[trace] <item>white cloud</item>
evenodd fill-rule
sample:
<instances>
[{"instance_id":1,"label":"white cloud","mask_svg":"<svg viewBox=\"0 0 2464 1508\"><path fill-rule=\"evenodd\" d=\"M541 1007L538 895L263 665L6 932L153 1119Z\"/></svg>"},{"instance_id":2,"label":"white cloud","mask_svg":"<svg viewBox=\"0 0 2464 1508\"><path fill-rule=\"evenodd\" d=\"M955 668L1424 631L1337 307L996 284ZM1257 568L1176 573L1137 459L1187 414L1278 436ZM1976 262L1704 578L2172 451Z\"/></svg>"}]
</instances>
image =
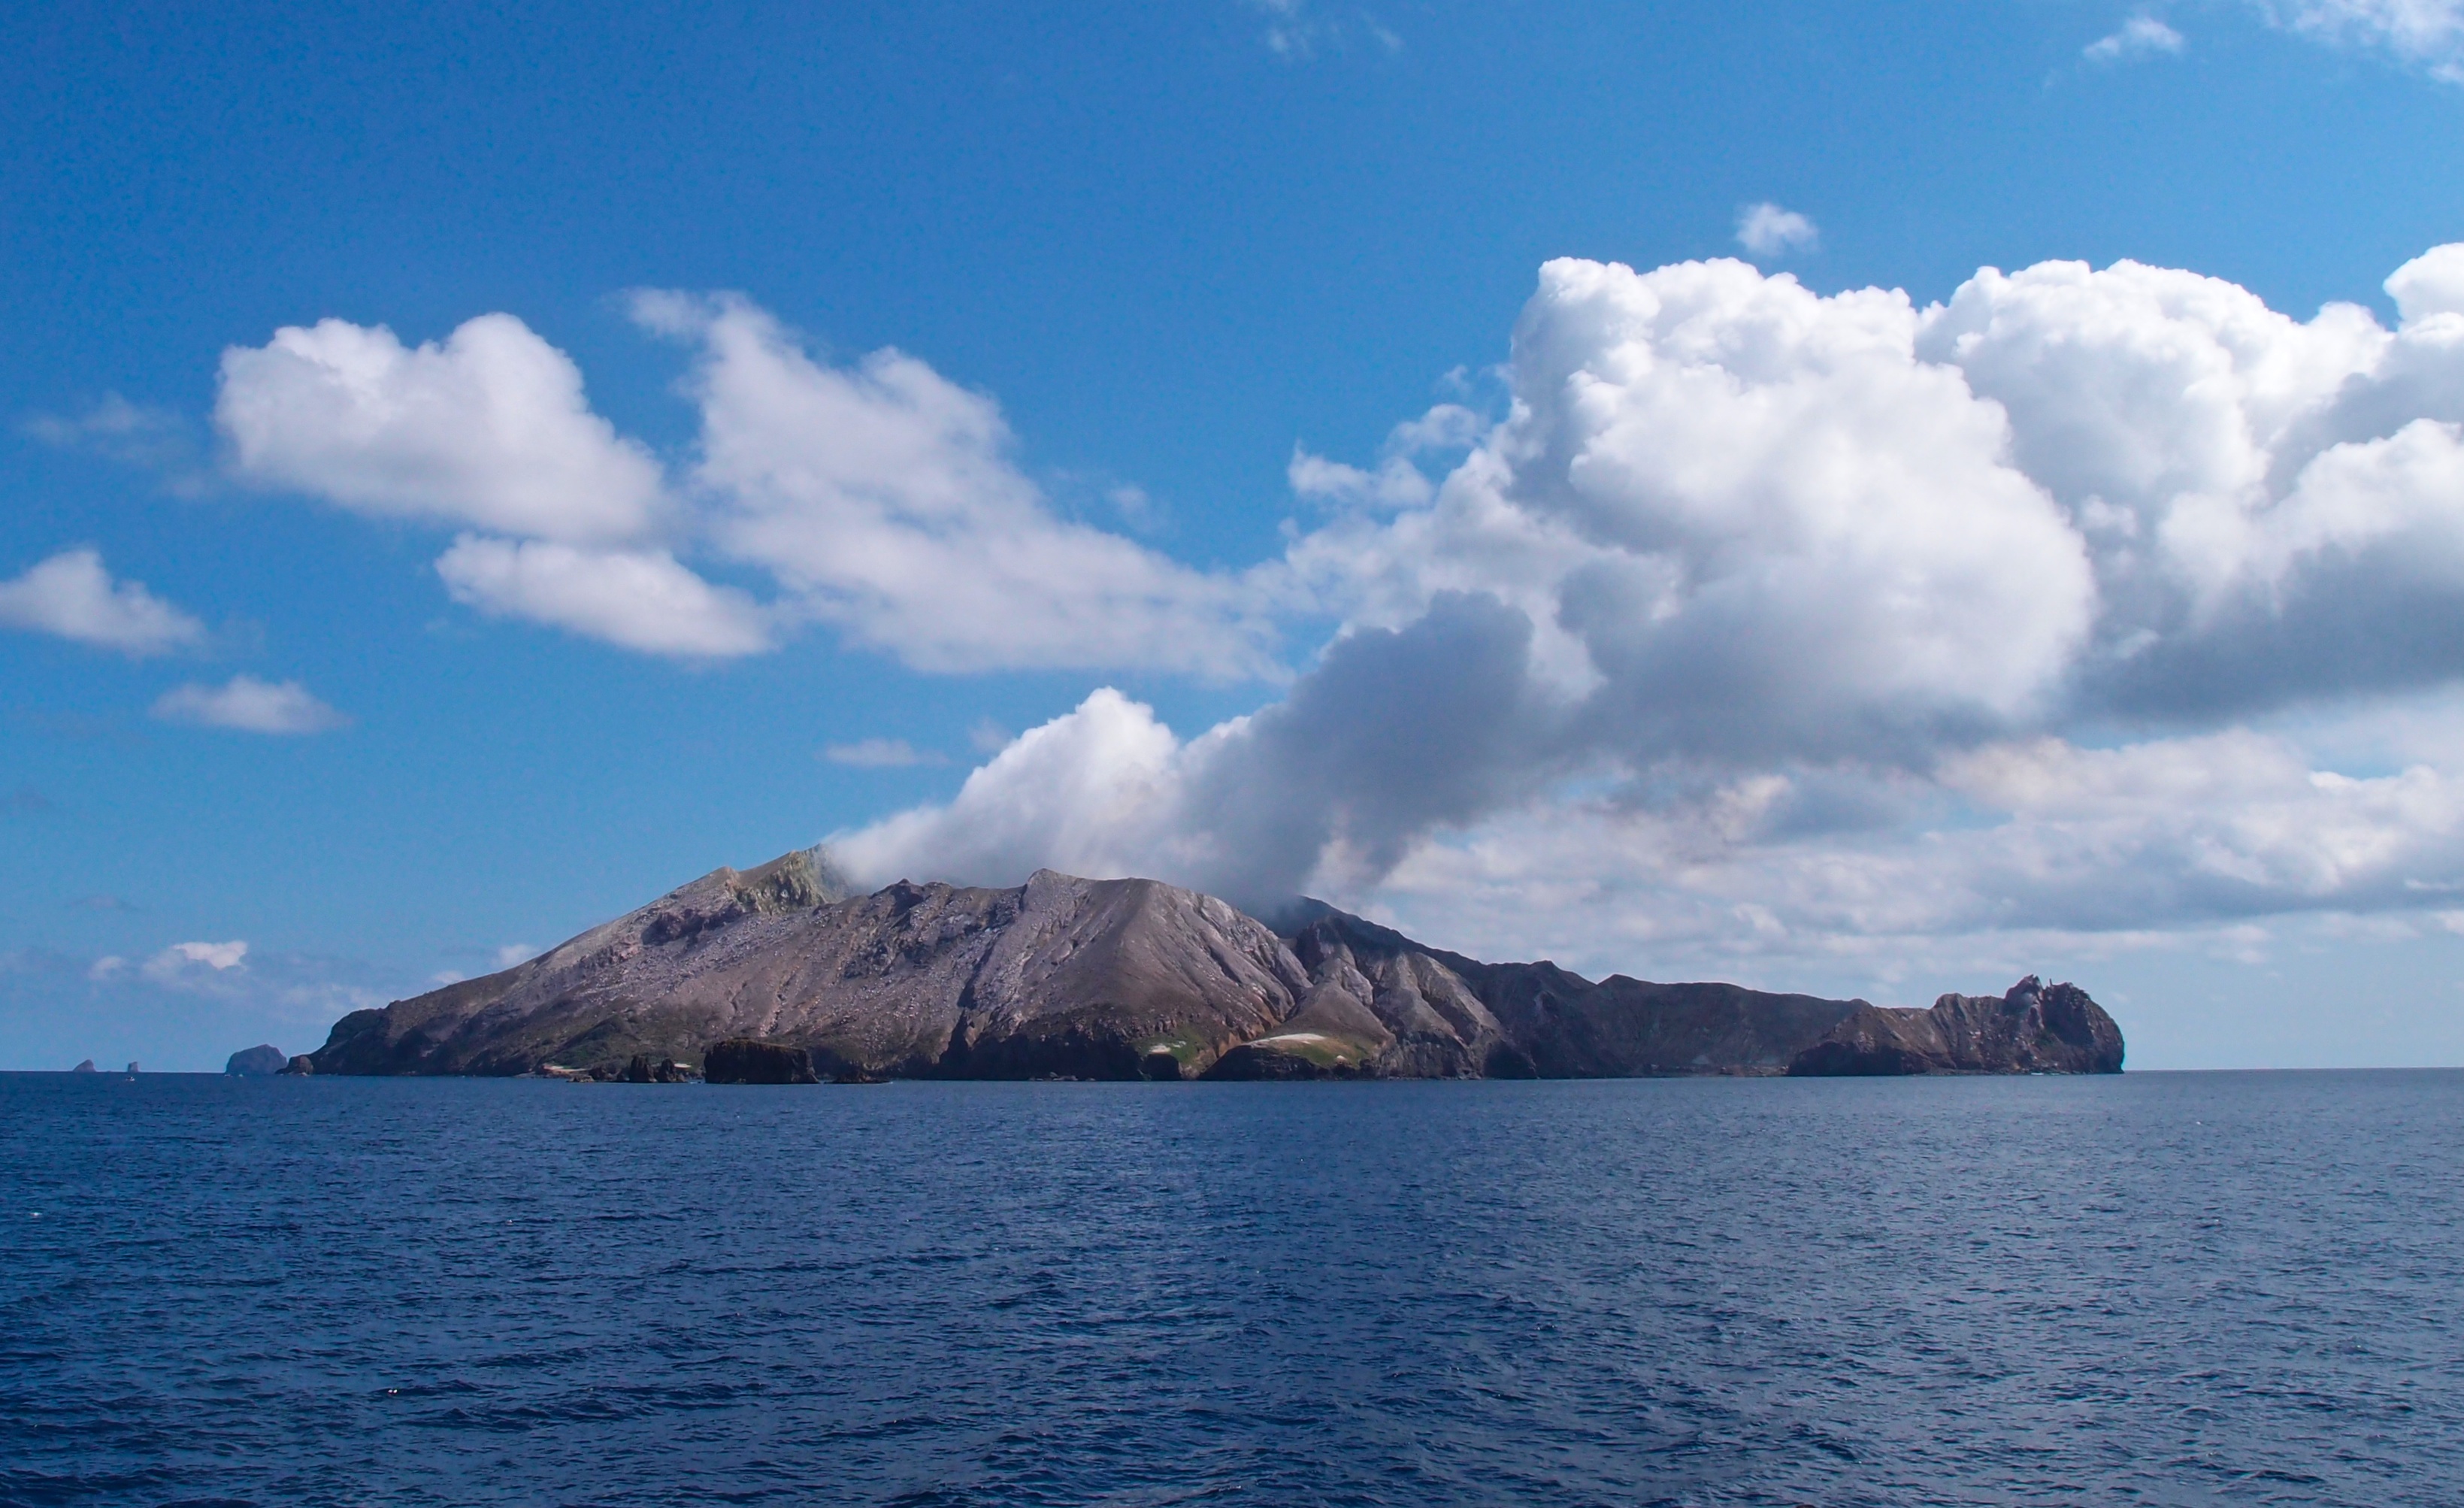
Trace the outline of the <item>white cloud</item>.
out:
<instances>
[{"instance_id":1,"label":"white cloud","mask_svg":"<svg viewBox=\"0 0 2464 1508\"><path fill-rule=\"evenodd\" d=\"M2278 24L2330 41L2379 50L2450 82L2464 82L2464 0L2255 0L2259 10Z\"/></svg>"},{"instance_id":2,"label":"white cloud","mask_svg":"<svg viewBox=\"0 0 2464 1508\"><path fill-rule=\"evenodd\" d=\"M191 422L174 410L133 403L118 393L108 393L79 415L35 414L22 424L24 433L53 447L90 451L125 464L157 472L169 491L192 497L206 490Z\"/></svg>"},{"instance_id":3,"label":"white cloud","mask_svg":"<svg viewBox=\"0 0 2464 1508\"><path fill-rule=\"evenodd\" d=\"M2405 325L2426 324L2440 316L2464 316L2464 242L2438 247L2404 264L2385 281L2385 289L2398 305L2400 319Z\"/></svg>"},{"instance_id":4,"label":"white cloud","mask_svg":"<svg viewBox=\"0 0 2464 1508\"><path fill-rule=\"evenodd\" d=\"M1275 580L1196 571L1124 537L1063 519L1011 459L1012 438L996 404L892 349L844 367L812 360L767 315L742 300L648 293L635 301L644 324L699 346L693 389L703 412L698 463L678 488L645 448L589 410L575 365L509 314L472 319L444 342L407 348L389 330L334 321L280 330L266 346L227 350L216 414L242 479L307 493L359 512L466 527L437 566L454 599L493 615L529 619L645 653L717 658L770 651L795 624L820 621L923 670L1138 666L1231 678L1276 674L1269 648ZM769 605L701 576L686 560L701 553L767 574L779 594ZM1113 488L1133 512L1144 494Z\"/></svg>"},{"instance_id":5,"label":"white cloud","mask_svg":"<svg viewBox=\"0 0 2464 1508\"><path fill-rule=\"evenodd\" d=\"M490 314L466 322L443 343L406 347L389 329L327 319L311 327L283 327L265 347L226 350L214 421L231 442L236 473L248 481L314 495L352 510L582 543L637 539L657 526L664 507L661 470L648 452L590 410L574 363L509 314Z\"/></svg>"},{"instance_id":6,"label":"white cloud","mask_svg":"<svg viewBox=\"0 0 2464 1508\"><path fill-rule=\"evenodd\" d=\"M1107 689L1096 692L1072 713L1026 732L969 777L958 795L946 807L923 807L833 840L835 856L857 878L883 884L903 876L1009 883L1043 864L1089 876L1166 873L1160 851L1180 814L1180 743L1146 706Z\"/></svg>"},{"instance_id":7,"label":"white cloud","mask_svg":"<svg viewBox=\"0 0 2464 1508\"><path fill-rule=\"evenodd\" d=\"M167 721L273 735L307 735L347 727L351 721L309 693L297 681L268 682L243 673L220 687L187 683L166 692L153 703L152 716Z\"/></svg>"},{"instance_id":8,"label":"white cloud","mask_svg":"<svg viewBox=\"0 0 2464 1508\"><path fill-rule=\"evenodd\" d=\"M1362 38L1388 54L1399 52L1404 44L1400 35L1365 11L1347 16L1329 15L1306 0L1247 0L1251 8L1266 16L1268 24L1263 37L1271 52L1290 61L1308 61L1323 52L1341 52Z\"/></svg>"},{"instance_id":9,"label":"white cloud","mask_svg":"<svg viewBox=\"0 0 2464 1508\"><path fill-rule=\"evenodd\" d=\"M1654 270L1551 262L1515 332L1511 410L1424 499L1374 488L1376 472L1294 466L1296 488L1340 478L1357 507L1291 542L1288 568L1350 626L1283 700L1187 741L1109 690L999 752L950 801L835 838L859 874L1010 882L1036 865L1183 879L1256 902L1307 887L1515 951L1573 934L1691 956L1850 956L1986 935L2138 936L2204 928L2228 952L2257 945L2233 929L2282 912L2397 913L2464 886L2464 775L2450 753L2464 712L2464 320L2450 312L2445 250L2389 279L2407 318L2392 333L2351 304L2295 322L2228 282L2129 263L1982 272L1941 307L1871 289L1826 297L1731 261ZM2362 724L2311 741L2250 730L2283 708L2445 705L2405 755L2321 752ZM2103 749L2089 735L2138 725L2136 741Z\"/></svg>"},{"instance_id":10,"label":"white cloud","mask_svg":"<svg viewBox=\"0 0 2464 1508\"><path fill-rule=\"evenodd\" d=\"M459 539L439 568L461 600L661 654L751 654L796 621L823 621L925 670L1125 665L1221 676L1267 675L1278 615L1342 625L1281 700L1185 740L1115 690L995 748L955 797L836 837L858 875L1013 882L1035 866L1184 879L1255 903L1305 887L1455 927L1561 937L1577 922L1608 940L1704 955L1879 956L1956 936L2200 934L2227 952L2266 945L2245 929L2285 912L2399 915L2464 886L2452 736L2394 759L2285 732L2285 719L2453 699L2464 660L2464 248L2438 248L2389 277L2397 328L2348 303L2296 321L2228 281L2127 262L1981 270L1940 306L1877 288L1824 295L1732 259L1637 270L1572 259L1549 263L1518 324L1496 419L1450 403L1399 426L1359 464L1293 450L1290 485L1322 509L1278 560L1240 576L1200 571L1061 516L1019 465L999 406L895 350L839 365L816 359L744 301L647 295L640 318L696 345L697 454L634 532L590 540L507 521ZM770 605L693 573L694 553L770 577ZM920 755L893 741L863 741L832 756L875 765Z\"/></svg>"},{"instance_id":11,"label":"white cloud","mask_svg":"<svg viewBox=\"0 0 2464 1508\"><path fill-rule=\"evenodd\" d=\"M2178 54L2184 50L2185 40L2181 33L2160 19L2142 13L2130 17L2118 30L2083 47L2082 55L2091 61L2108 63L2164 54Z\"/></svg>"},{"instance_id":12,"label":"white cloud","mask_svg":"<svg viewBox=\"0 0 2464 1508\"><path fill-rule=\"evenodd\" d=\"M495 949L492 957L493 966L498 971L514 967L537 956L539 950L534 945L526 942L515 942L502 945Z\"/></svg>"},{"instance_id":13,"label":"white cloud","mask_svg":"<svg viewBox=\"0 0 2464 1508\"><path fill-rule=\"evenodd\" d=\"M1736 233L1737 242L1758 259L1770 260L1793 250L1812 250L1818 244L1818 231L1813 221L1803 214L1767 201L1751 205L1740 211Z\"/></svg>"},{"instance_id":14,"label":"white cloud","mask_svg":"<svg viewBox=\"0 0 2464 1508\"><path fill-rule=\"evenodd\" d=\"M242 968L250 947L245 941L234 940L221 942L185 942L170 945L147 961L141 971L148 979L161 984L178 984L198 977L196 970L206 970L209 976Z\"/></svg>"},{"instance_id":15,"label":"white cloud","mask_svg":"<svg viewBox=\"0 0 2464 1508\"><path fill-rule=\"evenodd\" d=\"M435 565L454 599L493 615L524 617L639 652L683 657L724 658L764 652L774 646L769 614L740 590L714 586L681 565L665 549L597 549L541 541L517 542L463 534Z\"/></svg>"},{"instance_id":16,"label":"white cloud","mask_svg":"<svg viewBox=\"0 0 2464 1508\"><path fill-rule=\"evenodd\" d=\"M0 586L0 623L141 656L163 654L202 643L206 631L199 621L151 594L140 582L113 582L96 549L78 548L59 552Z\"/></svg>"},{"instance_id":17,"label":"white cloud","mask_svg":"<svg viewBox=\"0 0 2464 1508\"><path fill-rule=\"evenodd\" d=\"M706 525L720 551L771 572L799 611L841 627L850 638L934 672L1121 664L1237 677L1272 672L1258 587L1239 579L1196 571L1124 538L1057 518L1037 486L1010 461L1011 433L993 400L952 384L916 358L886 348L848 367L816 363L766 314L737 299L699 299L660 293L637 300L644 322L701 345L693 390L703 411L701 455L693 479L711 509Z\"/></svg>"},{"instance_id":18,"label":"white cloud","mask_svg":"<svg viewBox=\"0 0 2464 1508\"><path fill-rule=\"evenodd\" d=\"M945 757L931 751L919 751L905 741L882 738L869 738L849 743L827 745L822 753L831 763L858 768L889 768L945 764Z\"/></svg>"}]
</instances>

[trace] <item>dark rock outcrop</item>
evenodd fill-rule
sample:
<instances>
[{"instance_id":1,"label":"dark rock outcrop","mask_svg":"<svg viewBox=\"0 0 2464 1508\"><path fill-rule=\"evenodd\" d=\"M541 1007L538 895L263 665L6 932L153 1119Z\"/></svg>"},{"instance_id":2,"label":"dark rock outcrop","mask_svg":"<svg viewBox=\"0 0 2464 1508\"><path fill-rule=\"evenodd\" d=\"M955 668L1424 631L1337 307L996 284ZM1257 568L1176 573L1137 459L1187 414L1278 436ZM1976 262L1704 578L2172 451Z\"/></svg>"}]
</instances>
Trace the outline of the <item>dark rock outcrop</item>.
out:
<instances>
[{"instance_id":1,"label":"dark rock outcrop","mask_svg":"<svg viewBox=\"0 0 2464 1508\"><path fill-rule=\"evenodd\" d=\"M98 1072L96 1065L92 1059L88 1058L80 1061L71 1072L77 1074L94 1074Z\"/></svg>"},{"instance_id":2,"label":"dark rock outcrop","mask_svg":"<svg viewBox=\"0 0 2464 1508\"><path fill-rule=\"evenodd\" d=\"M290 1058L280 1072L284 1076L306 1076L314 1074L316 1070L314 1059L309 1054L296 1054Z\"/></svg>"},{"instance_id":3,"label":"dark rock outcrop","mask_svg":"<svg viewBox=\"0 0 2464 1508\"><path fill-rule=\"evenodd\" d=\"M271 1045L262 1044L232 1053L228 1060L225 1072L226 1076L272 1076L281 1073L289 1060L279 1049Z\"/></svg>"},{"instance_id":4,"label":"dark rock outcrop","mask_svg":"<svg viewBox=\"0 0 2464 1508\"><path fill-rule=\"evenodd\" d=\"M687 1083L698 1077L688 1065L664 1058L654 1060L650 1054L637 1053L629 1060L621 1076L621 1080L629 1083Z\"/></svg>"},{"instance_id":5,"label":"dark rock outcrop","mask_svg":"<svg viewBox=\"0 0 2464 1508\"><path fill-rule=\"evenodd\" d=\"M1106 1079L1595 1076L1840 1072L1832 1062L1914 1065L1910 1071L2029 1071L2119 1060L2120 1034L2085 996L2065 986L2032 996L2020 1026L2003 1024L2008 999L1925 1013L1716 984L1657 984L1619 975L1595 983L1548 963L1493 965L1437 949L1317 902L1303 902L1270 927L1214 898L1147 879L1093 881L1044 871L1009 890L902 882L855 896L816 850L744 872L721 869L510 970L342 1018L308 1066L325 1074L536 1076L604 1082L689 1077L697 1061L709 1082L868 1082L889 1077Z\"/></svg>"},{"instance_id":6,"label":"dark rock outcrop","mask_svg":"<svg viewBox=\"0 0 2464 1508\"><path fill-rule=\"evenodd\" d=\"M1945 994L1926 1011L1863 1006L1791 1061L1789 1073L1796 1076L1890 1076L1931 1073L2009 1074L2039 1073L2109 1074L2122 1072L2124 1049L2121 1031L2110 1016L2082 990L2068 983L2046 987L2030 974L2000 998Z\"/></svg>"},{"instance_id":7,"label":"dark rock outcrop","mask_svg":"<svg viewBox=\"0 0 2464 1508\"><path fill-rule=\"evenodd\" d=\"M811 1084L821 1082L808 1050L776 1043L738 1038L718 1042L710 1047L705 1065L705 1079L711 1084Z\"/></svg>"}]
</instances>

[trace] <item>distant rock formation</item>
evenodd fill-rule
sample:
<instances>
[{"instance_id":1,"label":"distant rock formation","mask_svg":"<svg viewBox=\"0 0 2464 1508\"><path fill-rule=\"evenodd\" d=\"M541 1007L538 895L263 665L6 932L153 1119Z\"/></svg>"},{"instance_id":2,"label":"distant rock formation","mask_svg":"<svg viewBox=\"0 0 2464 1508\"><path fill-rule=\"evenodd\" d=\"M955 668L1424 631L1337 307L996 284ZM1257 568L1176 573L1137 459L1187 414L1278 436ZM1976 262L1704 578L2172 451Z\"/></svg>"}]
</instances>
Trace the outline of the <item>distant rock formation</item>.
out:
<instances>
[{"instance_id":1,"label":"distant rock formation","mask_svg":"<svg viewBox=\"0 0 2464 1508\"><path fill-rule=\"evenodd\" d=\"M71 1072L77 1074L94 1074L98 1072L96 1065L92 1059L88 1058L80 1061Z\"/></svg>"},{"instance_id":2,"label":"distant rock formation","mask_svg":"<svg viewBox=\"0 0 2464 1508\"><path fill-rule=\"evenodd\" d=\"M2023 1074L2027 1073L2120 1074L2125 1049L2120 1029L2084 991L2068 983L2046 987L2030 974L2000 998L1945 994L1927 1010L1895 1009L1864 1006L1792 1060L1789 1071L1794 1076L1888 1076L1937 1073Z\"/></svg>"},{"instance_id":3,"label":"distant rock formation","mask_svg":"<svg viewBox=\"0 0 2464 1508\"><path fill-rule=\"evenodd\" d=\"M2037 991L2007 1025L2009 998L1926 1013L1716 984L1656 984L1617 975L1596 984L1548 963L1492 965L1437 949L1317 902L1302 902L1269 925L1210 897L1148 879L1091 881L1044 870L1009 890L905 882L857 896L814 850L741 873L723 868L512 969L343 1017L308 1064L318 1074L520 1075L656 1083L700 1071L710 1083L870 1082L889 1077L1167 1079L1573 1076L1848 1072L1833 1062L1915 1063L1919 1072L2082 1072L2121 1053L2119 1030L2072 986Z\"/></svg>"},{"instance_id":4,"label":"distant rock formation","mask_svg":"<svg viewBox=\"0 0 2464 1508\"><path fill-rule=\"evenodd\" d=\"M271 1045L261 1044L233 1053L229 1058L224 1072L227 1076L272 1076L282 1073L289 1060L279 1049Z\"/></svg>"},{"instance_id":5,"label":"distant rock formation","mask_svg":"<svg viewBox=\"0 0 2464 1508\"><path fill-rule=\"evenodd\" d=\"M622 1081L629 1083L680 1083L689 1082L699 1076L684 1064L663 1058L654 1061L650 1054L637 1053L629 1060L622 1076ZM720 1049L731 1044L715 1044L712 1050L713 1056L717 1055Z\"/></svg>"},{"instance_id":6,"label":"distant rock formation","mask_svg":"<svg viewBox=\"0 0 2464 1508\"><path fill-rule=\"evenodd\" d=\"M316 1071L314 1058L307 1054L297 1054L291 1057L280 1071L281 1075L288 1076L313 1075Z\"/></svg>"},{"instance_id":7,"label":"distant rock formation","mask_svg":"<svg viewBox=\"0 0 2464 1508\"><path fill-rule=\"evenodd\" d=\"M707 1054L704 1077L712 1084L812 1084L821 1081L807 1049L738 1037L713 1044Z\"/></svg>"},{"instance_id":8,"label":"distant rock formation","mask_svg":"<svg viewBox=\"0 0 2464 1508\"><path fill-rule=\"evenodd\" d=\"M127 1075L132 1077L138 1076L141 1071L139 1061L132 1060L127 1064L126 1071Z\"/></svg>"}]
</instances>

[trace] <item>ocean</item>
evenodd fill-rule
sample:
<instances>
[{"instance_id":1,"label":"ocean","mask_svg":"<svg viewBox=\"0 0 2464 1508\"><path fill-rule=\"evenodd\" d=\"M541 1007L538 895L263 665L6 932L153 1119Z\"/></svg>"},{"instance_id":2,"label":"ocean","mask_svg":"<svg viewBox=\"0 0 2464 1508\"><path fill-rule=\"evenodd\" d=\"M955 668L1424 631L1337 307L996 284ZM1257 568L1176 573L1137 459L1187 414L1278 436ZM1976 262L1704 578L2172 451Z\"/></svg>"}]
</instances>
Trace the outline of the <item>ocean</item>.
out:
<instances>
[{"instance_id":1,"label":"ocean","mask_svg":"<svg viewBox=\"0 0 2464 1508\"><path fill-rule=\"evenodd\" d=\"M43 1075L0 1075L0 1501L11 1504L2457 1504L2464 1484L2464 1072L2006 1078L1165 1085L936 1083L787 1088Z\"/></svg>"}]
</instances>

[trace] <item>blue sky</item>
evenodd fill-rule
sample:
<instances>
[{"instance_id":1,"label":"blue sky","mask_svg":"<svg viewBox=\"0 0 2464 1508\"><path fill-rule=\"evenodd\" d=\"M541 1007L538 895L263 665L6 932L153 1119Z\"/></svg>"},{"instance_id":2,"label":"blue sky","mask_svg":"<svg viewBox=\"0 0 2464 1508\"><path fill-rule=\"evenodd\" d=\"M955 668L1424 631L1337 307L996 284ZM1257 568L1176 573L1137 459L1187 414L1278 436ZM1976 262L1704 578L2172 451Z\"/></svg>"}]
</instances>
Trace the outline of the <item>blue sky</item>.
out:
<instances>
[{"instance_id":1,"label":"blue sky","mask_svg":"<svg viewBox=\"0 0 2464 1508\"><path fill-rule=\"evenodd\" d=\"M1231 889L1302 883L1465 950L1923 1002L2042 968L2113 1001L2145 1065L2464 1062L2464 947L2438 898L2464 879L2448 804L2462 585L2437 573L2338 586L2338 602L2401 601L2413 632L2338 607L2279 561L2263 623L2173 604L2154 678L2097 677L2135 567L2096 552L2079 610L1991 662L1737 710L1727 635L1636 651L1630 699L1605 629L1551 660L1582 602L1647 589L1595 560L1571 576L1483 578L1478 546L1386 570L1489 455L1512 469L1537 379L1510 357L1598 336L1585 310L1676 299L1671 284L1536 287L1554 257L1651 270L1736 255L1821 296L1901 288L1919 311L1993 268L2129 259L2233 285L2296 322L2341 299L2407 331L2388 276L2464 233L2464 11L2443 3L1357 7L1199 2L1174 7L300 8L18 12L5 26L1 583L68 558L99 577L40 577L0 634L0 1068L125 1060L202 1068L260 1038L302 1052L336 1014L556 941L697 874L839 834L872 865L1011 883L1035 862L1140 870ZM458 421L347 454L271 362L232 378L225 359L329 319L417 347L499 313L585 385L554 456L454 460ZM869 548L792 490L780 445L860 450L883 430L867 403L951 457L957 529L989 531L900 597L831 553ZM693 573L747 653L645 652L623 602L547 608L532 566L619 547ZM2059 424L2030 431L2028 372L1963 358L1969 388L2010 409L2026 478L2066 510L2040 572L2057 585L2114 490L2064 489ZM846 433L782 418L744 477L713 459L735 376L837 394ZM998 755L975 800L1044 810L1079 771L1171 785L1174 816L1089 811L1014 832L963 803L969 771ZM1187 740L1261 708L1287 748L1321 748L1340 705L1352 762L1197 766ZM2427 335L2422 376L2357 446L2455 423ZM2057 778L2213 818L2198 831L2035 800ZM1902 905L1923 854L2002 832L1953 899ZM498 466L528 466L574 510L517 530ZM1624 436L1657 457L1712 432L1639 400ZM2277 768L2373 785L2331 814L2285 805ZM1313 812L1225 817L1267 778L1332 791ZM2442 560L2440 451L2419 517L2387 551ZM1948 589L2017 590L1983 550L1917 573ZM1804 217L1808 236L1741 247L1741 214L1765 203ZM1050 562L1046 593L970 579L978 557ZM1526 646L1485 702L1450 673L1500 644ZM602 513L630 455L653 524L606 524ZM2383 359L2277 331L2330 377ZM2364 549L2340 515L2275 550ZM920 363L903 399L861 364L885 347ZM1902 463L1950 442L1921 427L1873 443ZM1617 570L1661 558L1658 534L1619 536ZM1448 434L1419 450L1395 428L1437 411ZM1243 845L1291 827L1308 863ZM1925 665L1931 638L1875 648L1895 665ZM1146 714L1072 713L1103 687ZM2294 854L2285 826L2338 834Z\"/></svg>"}]
</instances>

